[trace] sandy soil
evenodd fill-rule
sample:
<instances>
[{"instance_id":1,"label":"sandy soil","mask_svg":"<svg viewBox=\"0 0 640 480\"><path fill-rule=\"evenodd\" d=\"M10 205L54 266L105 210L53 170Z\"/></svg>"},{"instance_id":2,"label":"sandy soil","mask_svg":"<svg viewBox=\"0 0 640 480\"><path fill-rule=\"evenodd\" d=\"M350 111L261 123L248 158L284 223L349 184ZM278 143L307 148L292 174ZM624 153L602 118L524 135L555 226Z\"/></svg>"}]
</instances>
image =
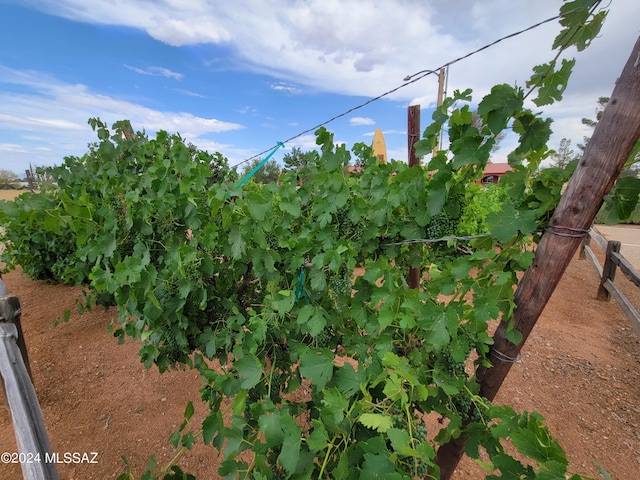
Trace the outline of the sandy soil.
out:
<instances>
[{"instance_id":1,"label":"sandy soil","mask_svg":"<svg viewBox=\"0 0 640 480\"><path fill-rule=\"evenodd\" d=\"M29 190L6 190L0 189L0 200L11 200L22 193L24 193L28 191Z\"/></svg>"},{"instance_id":2,"label":"sandy soil","mask_svg":"<svg viewBox=\"0 0 640 480\"><path fill-rule=\"evenodd\" d=\"M22 308L22 321L36 388L54 452L98 452L97 464L59 464L60 477L65 480L106 479L116 477L126 469L121 456L127 457L138 479L152 454L162 466L176 454L167 439L182 420L186 403L191 400L196 407L196 418L204 413L199 400L200 377L194 371L173 371L159 376L157 369L145 370L138 360L138 344L130 342L120 345L106 331L113 314L100 309L81 315L73 313L69 322L54 326L54 322L81 297L81 289L32 281L16 271L3 276L10 294L19 295ZM596 463L603 466L615 480L640 479L640 343L617 304L596 301L595 295L599 280L592 263L576 258L572 262L524 348L521 362L514 365L496 401L509 404L520 411L537 411L543 414L551 431L566 449L572 471L600 479ZM178 464L201 479L217 479L217 454L213 448L200 446L183 454ZM0 452L16 450L10 414L6 408L0 408ZM482 478L481 470L467 458L460 465L455 478L459 480ZM20 466L0 464L0 478L21 478ZM633 304L640 308L640 289L624 286Z\"/></svg>"}]
</instances>

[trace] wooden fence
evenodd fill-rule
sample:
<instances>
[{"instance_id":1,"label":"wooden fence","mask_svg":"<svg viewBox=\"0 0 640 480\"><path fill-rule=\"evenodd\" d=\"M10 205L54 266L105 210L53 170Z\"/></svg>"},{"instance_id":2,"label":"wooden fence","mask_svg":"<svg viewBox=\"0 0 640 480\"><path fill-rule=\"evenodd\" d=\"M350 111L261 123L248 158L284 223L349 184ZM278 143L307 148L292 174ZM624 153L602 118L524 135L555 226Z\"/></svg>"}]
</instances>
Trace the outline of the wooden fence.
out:
<instances>
[{"instance_id":1,"label":"wooden fence","mask_svg":"<svg viewBox=\"0 0 640 480\"><path fill-rule=\"evenodd\" d=\"M592 229L590 229L589 233L585 238L582 243L580 251L580 258L584 259L589 258L602 278L598 289L597 296L598 300L609 301L612 297L624 312L637 335L640 336L640 315L635 307L614 282L618 267L628 280L640 288L640 275L629 262L627 259L620 254L621 243L617 241L608 241ZM591 247L591 239L593 239L605 254L605 259L604 266L600 266L600 262L594 253Z\"/></svg>"},{"instance_id":2,"label":"wooden fence","mask_svg":"<svg viewBox=\"0 0 640 480\"><path fill-rule=\"evenodd\" d=\"M27 351L20 320L21 312L18 296L8 296L4 290L0 294L0 375L6 400L12 417L18 452L9 452L9 462L20 463L24 480L58 480L59 476L55 461L55 456L52 455L42 413L32 381ZM4 286L0 278L0 288Z\"/></svg>"}]
</instances>

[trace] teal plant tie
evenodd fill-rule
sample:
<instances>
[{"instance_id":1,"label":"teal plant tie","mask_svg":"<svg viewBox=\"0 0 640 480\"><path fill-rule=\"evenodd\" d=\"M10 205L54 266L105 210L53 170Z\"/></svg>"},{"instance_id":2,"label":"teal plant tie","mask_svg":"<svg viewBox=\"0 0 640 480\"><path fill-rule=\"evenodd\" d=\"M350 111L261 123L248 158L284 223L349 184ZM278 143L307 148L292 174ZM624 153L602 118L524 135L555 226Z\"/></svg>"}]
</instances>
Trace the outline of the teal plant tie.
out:
<instances>
[{"instance_id":1,"label":"teal plant tie","mask_svg":"<svg viewBox=\"0 0 640 480\"><path fill-rule=\"evenodd\" d=\"M310 304L310 300L305 290L304 291L304 286L306 275L306 270L303 265L300 270L298 277L298 285L296 289L296 301L298 301L302 298L304 298L306 304Z\"/></svg>"},{"instance_id":2,"label":"teal plant tie","mask_svg":"<svg viewBox=\"0 0 640 480\"><path fill-rule=\"evenodd\" d=\"M267 162L276 152L280 147L284 148L284 143L278 142L276 147L257 165L243 178L239 181L235 188L239 188L245 183L260 169L264 166ZM226 194L228 199L230 195L230 192Z\"/></svg>"}]
</instances>

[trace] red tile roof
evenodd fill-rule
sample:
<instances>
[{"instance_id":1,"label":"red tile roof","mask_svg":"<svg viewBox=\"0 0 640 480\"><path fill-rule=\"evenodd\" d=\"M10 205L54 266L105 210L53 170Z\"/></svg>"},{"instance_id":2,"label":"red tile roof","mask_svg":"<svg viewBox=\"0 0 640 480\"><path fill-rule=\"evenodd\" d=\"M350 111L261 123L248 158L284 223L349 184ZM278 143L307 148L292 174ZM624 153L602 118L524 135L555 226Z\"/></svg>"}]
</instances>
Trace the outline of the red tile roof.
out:
<instances>
[{"instance_id":1,"label":"red tile roof","mask_svg":"<svg viewBox=\"0 0 640 480\"><path fill-rule=\"evenodd\" d=\"M494 175L503 175L508 172L515 170L507 163L488 163L484 170L483 176Z\"/></svg>"}]
</instances>

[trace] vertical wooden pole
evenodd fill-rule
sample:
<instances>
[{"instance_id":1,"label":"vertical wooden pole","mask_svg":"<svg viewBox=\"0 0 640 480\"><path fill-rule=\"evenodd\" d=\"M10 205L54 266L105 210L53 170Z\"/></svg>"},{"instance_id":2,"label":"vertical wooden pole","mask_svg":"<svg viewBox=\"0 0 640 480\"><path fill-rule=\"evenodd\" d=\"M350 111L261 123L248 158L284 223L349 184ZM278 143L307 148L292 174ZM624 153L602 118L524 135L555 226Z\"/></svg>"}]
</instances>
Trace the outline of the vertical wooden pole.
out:
<instances>
[{"instance_id":1,"label":"vertical wooden pole","mask_svg":"<svg viewBox=\"0 0 640 480\"><path fill-rule=\"evenodd\" d=\"M619 78L609 101L560 202L554 213L549 225L538 246L532 266L525 273L516 291L514 299L516 306L512 325L522 334L522 342L518 345L511 343L506 337L507 324L503 321L496 330L489 355L494 363L491 368L479 368L476 374L480 387L479 394L490 400L494 399L513 363L510 359L517 358L530 333L581 243L583 237L575 232L588 232L605 196L616 181L640 136L640 36ZM438 448L437 457L441 480L450 480L464 451L465 434Z\"/></svg>"},{"instance_id":2,"label":"vertical wooden pole","mask_svg":"<svg viewBox=\"0 0 640 480\"><path fill-rule=\"evenodd\" d=\"M420 160L416 155L415 144L420 138L420 105L413 105L408 107L408 163L409 167L420 165Z\"/></svg>"},{"instance_id":3,"label":"vertical wooden pole","mask_svg":"<svg viewBox=\"0 0 640 480\"><path fill-rule=\"evenodd\" d=\"M604 286L607 280L614 282L617 265L613 260L612 255L614 252L619 253L621 248L621 242L617 241L609 241L607 244L606 255L600 284L597 293L597 299L603 301L610 301L611 295L609 291Z\"/></svg>"},{"instance_id":4,"label":"vertical wooden pole","mask_svg":"<svg viewBox=\"0 0 640 480\"><path fill-rule=\"evenodd\" d=\"M438 92L436 105L439 107L442 105L444 98L445 74L446 71L445 68L440 68L438 75ZM438 142L433 150L433 155L436 155L438 149L441 148L442 138L442 128L438 137Z\"/></svg>"},{"instance_id":5,"label":"vertical wooden pole","mask_svg":"<svg viewBox=\"0 0 640 480\"><path fill-rule=\"evenodd\" d=\"M579 254L579 259L583 260L587 258L586 249L590 247L591 235L586 235L581 243Z\"/></svg>"},{"instance_id":6,"label":"vertical wooden pole","mask_svg":"<svg viewBox=\"0 0 640 480\"><path fill-rule=\"evenodd\" d=\"M420 105L413 105L408 107L408 163L409 167L420 166L420 160L416 155L415 144L420 138ZM421 271L419 267L409 267L409 287L413 289L419 288Z\"/></svg>"}]
</instances>

